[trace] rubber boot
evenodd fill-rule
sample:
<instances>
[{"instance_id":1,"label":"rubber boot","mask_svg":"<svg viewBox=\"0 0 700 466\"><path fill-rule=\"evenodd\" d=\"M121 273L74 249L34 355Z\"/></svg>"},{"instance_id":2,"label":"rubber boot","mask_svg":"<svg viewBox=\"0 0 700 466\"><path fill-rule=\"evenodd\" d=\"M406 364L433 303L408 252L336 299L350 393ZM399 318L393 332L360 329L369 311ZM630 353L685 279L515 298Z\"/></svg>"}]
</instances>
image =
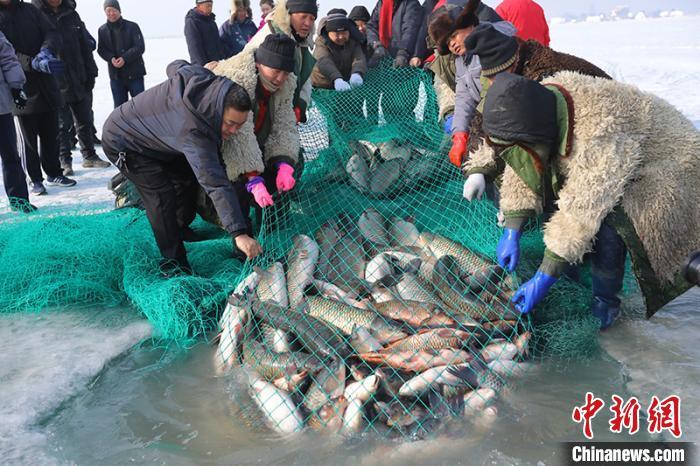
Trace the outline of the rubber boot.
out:
<instances>
[{"instance_id":1,"label":"rubber boot","mask_svg":"<svg viewBox=\"0 0 700 466\"><path fill-rule=\"evenodd\" d=\"M622 239L612 226L604 221L596 237L595 249L591 256L592 265L591 270L592 287L594 302L591 310L592 314L601 320L601 331L609 328L620 315L620 301L618 294L622 290L625 268L626 248Z\"/></svg>"},{"instance_id":2,"label":"rubber boot","mask_svg":"<svg viewBox=\"0 0 700 466\"><path fill-rule=\"evenodd\" d=\"M610 327L620 315L620 307L606 303L601 300L595 299L591 311L594 316L600 319L601 322L600 329L604 330Z\"/></svg>"}]
</instances>

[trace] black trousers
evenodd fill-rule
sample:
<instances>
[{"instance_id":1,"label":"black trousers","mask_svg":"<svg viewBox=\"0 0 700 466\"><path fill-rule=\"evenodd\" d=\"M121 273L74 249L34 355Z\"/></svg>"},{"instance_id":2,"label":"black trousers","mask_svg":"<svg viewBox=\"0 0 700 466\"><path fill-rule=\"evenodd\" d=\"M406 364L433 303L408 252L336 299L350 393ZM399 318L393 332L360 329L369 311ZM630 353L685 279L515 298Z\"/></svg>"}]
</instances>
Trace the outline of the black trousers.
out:
<instances>
[{"instance_id":1,"label":"black trousers","mask_svg":"<svg viewBox=\"0 0 700 466\"><path fill-rule=\"evenodd\" d=\"M117 166L126 177L133 182L139 192L158 247L162 256L169 259L181 259L187 256L182 237L182 230L194 220L196 213L197 180L189 164L183 155L165 161L134 153L125 154L121 161L120 155L105 147L105 153L108 159Z\"/></svg>"},{"instance_id":2,"label":"black trousers","mask_svg":"<svg viewBox=\"0 0 700 466\"><path fill-rule=\"evenodd\" d=\"M63 175L59 160L58 134L59 130L58 112L54 111L18 116L19 124L23 142L23 149L22 154L25 167L32 182L43 182L42 168L47 176L53 178Z\"/></svg>"},{"instance_id":3,"label":"black trousers","mask_svg":"<svg viewBox=\"0 0 700 466\"><path fill-rule=\"evenodd\" d=\"M81 148L81 152L84 158L95 155L95 149L93 137L93 127L94 125L91 98L84 98L84 99L66 104L60 111L59 132L59 144L60 156L65 159L70 160L72 144L71 141L71 129L75 123L76 134Z\"/></svg>"},{"instance_id":4,"label":"black trousers","mask_svg":"<svg viewBox=\"0 0 700 466\"><path fill-rule=\"evenodd\" d=\"M6 193L9 199L13 197L28 200L28 191L26 181L26 176L22 167L17 147L17 141L14 120L11 113L0 115L0 157L2 164L2 168L3 180Z\"/></svg>"}]
</instances>

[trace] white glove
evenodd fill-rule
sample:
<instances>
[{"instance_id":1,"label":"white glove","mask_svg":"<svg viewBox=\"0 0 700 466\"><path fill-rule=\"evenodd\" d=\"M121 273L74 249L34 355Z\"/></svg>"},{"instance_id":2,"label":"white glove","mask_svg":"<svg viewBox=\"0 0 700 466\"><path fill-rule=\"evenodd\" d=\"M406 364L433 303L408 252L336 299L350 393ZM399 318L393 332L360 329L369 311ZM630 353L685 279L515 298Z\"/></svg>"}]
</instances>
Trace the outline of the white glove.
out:
<instances>
[{"instance_id":1,"label":"white glove","mask_svg":"<svg viewBox=\"0 0 700 466\"><path fill-rule=\"evenodd\" d=\"M336 91L342 92L351 90L351 87L349 83L340 78L339 78L334 81L334 87Z\"/></svg>"},{"instance_id":2,"label":"white glove","mask_svg":"<svg viewBox=\"0 0 700 466\"><path fill-rule=\"evenodd\" d=\"M463 197L469 201L472 201L475 197L480 200L485 190L486 184L484 175L479 173L475 173L470 175L465 182L463 190Z\"/></svg>"},{"instance_id":3,"label":"white glove","mask_svg":"<svg viewBox=\"0 0 700 466\"><path fill-rule=\"evenodd\" d=\"M500 228L505 228L505 218L504 214L500 209L497 214L497 223Z\"/></svg>"},{"instance_id":4,"label":"white glove","mask_svg":"<svg viewBox=\"0 0 700 466\"><path fill-rule=\"evenodd\" d=\"M353 87L357 87L362 85L363 83L363 79L361 75L357 73L354 73L350 75L349 84Z\"/></svg>"}]
</instances>

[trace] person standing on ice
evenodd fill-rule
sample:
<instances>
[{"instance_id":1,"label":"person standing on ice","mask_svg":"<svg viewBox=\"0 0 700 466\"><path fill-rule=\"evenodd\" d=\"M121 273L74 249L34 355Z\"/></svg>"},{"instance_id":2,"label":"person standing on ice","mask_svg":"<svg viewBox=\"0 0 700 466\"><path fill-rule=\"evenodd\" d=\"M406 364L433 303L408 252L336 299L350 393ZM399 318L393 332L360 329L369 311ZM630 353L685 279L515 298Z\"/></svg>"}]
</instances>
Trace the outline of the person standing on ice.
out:
<instances>
[{"instance_id":1,"label":"person standing on ice","mask_svg":"<svg viewBox=\"0 0 700 466\"><path fill-rule=\"evenodd\" d=\"M58 135L59 131L58 112L63 106L63 100L57 84L56 77L65 71L65 63L56 57L60 49L60 38L55 28L43 14L34 6L21 0L0 0L0 29L14 48L26 77L25 91L28 99L26 104L22 109L15 107L13 114L17 117L23 142L22 153L25 166L31 182L31 193L37 195L47 194L41 169L45 172L47 185L61 187L73 187L77 181L64 176L59 161Z\"/></svg>"},{"instance_id":2,"label":"person standing on ice","mask_svg":"<svg viewBox=\"0 0 700 466\"><path fill-rule=\"evenodd\" d=\"M221 39L226 47L228 56L233 56L239 53L249 41L257 32L259 28L252 22L252 13L249 0L233 0L233 3L230 18L223 23L219 31Z\"/></svg>"},{"instance_id":3,"label":"person standing on ice","mask_svg":"<svg viewBox=\"0 0 700 466\"><path fill-rule=\"evenodd\" d=\"M272 12L267 15L265 25L251 40L247 46L254 50L261 46L267 36L275 34L283 34L297 42L294 52L294 74L296 78L296 87L294 95L293 106L297 122L304 124L307 120L307 110L311 102L312 83L311 78L312 71L315 64L315 60L310 50L313 48L313 35L315 31L315 22L318 12L317 0L280 0L275 6Z\"/></svg>"},{"instance_id":4,"label":"person standing on ice","mask_svg":"<svg viewBox=\"0 0 700 466\"><path fill-rule=\"evenodd\" d=\"M294 110L292 104L296 87L294 52L297 46L295 41L283 34L266 35L262 44L257 49L248 46L238 55L219 62L213 72L237 82L246 90L252 101L252 111L238 132L223 144L221 153L228 178L235 186L246 222L246 231L252 236L252 223L248 214L253 200L261 209L274 205L271 193L291 191L296 183L294 175L299 163L300 143ZM208 199L200 199L199 213L207 220L220 225L224 224Z\"/></svg>"},{"instance_id":5,"label":"person standing on ice","mask_svg":"<svg viewBox=\"0 0 700 466\"><path fill-rule=\"evenodd\" d=\"M190 62L194 65L204 66L210 63L214 63L231 55L227 49L226 44L220 36L216 21L216 17L213 11L213 0L196 0L196 5L186 13L185 22L184 33L190 57Z\"/></svg>"},{"instance_id":6,"label":"person standing on ice","mask_svg":"<svg viewBox=\"0 0 700 466\"><path fill-rule=\"evenodd\" d=\"M512 300L522 313L528 313L542 300L569 264L578 264L589 252L592 266L593 315L600 320L601 330L609 327L620 314L620 293L623 282L626 253L630 253L632 267L646 301L648 316L690 287L681 276L681 266L688 252L700 248L700 210L696 207L700 193L700 134L691 122L667 102L633 86L571 72L560 72L539 83L511 73L501 73L495 76L485 99L482 127L489 144L505 164L500 200L505 217L506 230L497 248L498 262L509 271L515 270L519 260L519 240L525 222L542 214L544 204L556 199L556 210L544 225L545 256L536 275L517 290Z\"/></svg>"},{"instance_id":7,"label":"person standing on ice","mask_svg":"<svg viewBox=\"0 0 700 466\"><path fill-rule=\"evenodd\" d=\"M122 18L120 5L117 0L104 0L104 11L107 18L107 23L101 26L98 31L98 46L97 51L101 58L107 62L110 80L110 85L115 108L127 101L129 97L133 98L145 90L144 78L146 71L143 56L145 49L144 39L138 24Z\"/></svg>"},{"instance_id":8,"label":"person standing on ice","mask_svg":"<svg viewBox=\"0 0 700 466\"><path fill-rule=\"evenodd\" d=\"M241 86L226 78L217 76L200 66L193 66L181 60L170 64L167 69L168 80L142 93L113 111L104 123L102 143L105 154L136 187L140 195L162 257L159 265L163 276L192 273L183 242L192 232L188 227L195 217L197 186L201 185L211 199L225 229L232 237L235 248L251 260L262 252L259 243L249 235L236 190L226 175L226 169L220 161L221 143L233 137L248 120L251 104L248 94Z\"/></svg>"},{"instance_id":9,"label":"person standing on ice","mask_svg":"<svg viewBox=\"0 0 700 466\"><path fill-rule=\"evenodd\" d=\"M423 14L421 7L418 0L379 0L374 9L367 25L367 38L372 54L369 64L371 68L377 66L382 59L388 56L393 57L393 67L398 68L410 66L421 66L416 60L411 61L415 48L416 40Z\"/></svg>"},{"instance_id":10,"label":"person standing on ice","mask_svg":"<svg viewBox=\"0 0 700 466\"><path fill-rule=\"evenodd\" d=\"M331 10L335 11L320 21L319 25L320 33L315 42L314 56L317 62L312 74L312 82L314 87L332 89L342 92L363 84L363 77L367 71L367 64L362 42L363 37L352 22L341 11Z\"/></svg>"},{"instance_id":11,"label":"person standing on ice","mask_svg":"<svg viewBox=\"0 0 700 466\"><path fill-rule=\"evenodd\" d=\"M65 103L59 114L59 135L60 161L64 176L73 175L71 150L72 146L70 132L75 120L77 137L81 148L83 168L106 168L112 164L100 159L95 150L93 127L94 121L92 110L92 92L98 72L97 66L92 54L92 47L88 40L89 34L72 0L33 0L33 4L43 12L56 28L61 39L62 47L57 57L66 63L66 72L58 77L58 84Z\"/></svg>"},{"instance_id":12,"label":"person standing on ice","mask_svg":"<svg viewBox=\"0 0 700 466\"><path fill-rule=\"evenodd\" d=\"M503 0L496 8L496 12L506 21L508 21L514 25L518 31L516 36L524 41L533 40L538 42L545 47L549 47L550 41L549 30L543 9L539 4L532 0Z\"/></svg>"},{"instance_id":13,"label":"person standing on ice","mask_svg":"<svg viewBox=\"0 0 700 466\"><path fill-rule=\"evenodd\" d=\"M0 157L2 168L4 186L11 210L26 213L34 212L37 208L29 203L26 178L17 149L17 140L12 113L13 107L22 108L27 104L27 97L23 89L26 79L13 47L2 32L0 32Z\"/></svg>"},{"instance_id":14,"label":"person standing on ice","mask_svg":"<svg viewBox=\"0 0 700 466\"><path fill-rule=\"evenodd\" d=\"M258 30L262 29L265 25L267 16L271 13L275 6L274 1L272 0L261 0L259 4L261 12L261 20L258 27Z\"/></svg>"}]
</instances>

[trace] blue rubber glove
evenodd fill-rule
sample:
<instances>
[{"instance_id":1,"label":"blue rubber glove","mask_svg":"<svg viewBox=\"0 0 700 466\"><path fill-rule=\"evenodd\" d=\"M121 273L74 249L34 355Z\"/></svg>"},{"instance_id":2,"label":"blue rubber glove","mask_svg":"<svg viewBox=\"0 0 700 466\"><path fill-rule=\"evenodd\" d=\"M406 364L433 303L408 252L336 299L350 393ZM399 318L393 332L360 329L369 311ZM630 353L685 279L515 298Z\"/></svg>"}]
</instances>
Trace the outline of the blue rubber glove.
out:
<instances>
[{"instance_id":1,"label":"blue rubber glove","mask_svg":"<svg viewBox=\"0 0 700 466\"><path fill-rule=\"evenodd\" d=\"M529 313L536 305L540 303L557 280L557 278L548 275L538 270L534 277L520 287L513 296L512 301L520 312L524 314Z\"/></svg>"},{"instance_id":2,"label":"blue rubber glove","mask_svg":"<svg viewBox=\"0 0 700 466\"><path fill-rule=\"evenodd\" d=\"M42 48L38 54L32 59L32 68L37 71L48 74L61 75L65 70L65 63L61 60L57 59L48 48Z\"/></svg>"},{"instance_id":3,"label":"blue rubber glove","mask_svg":"<svg viewBox=\"0 0 700 466\"><path fill-rule=\"evenodd\" d=\"M513 272L518 265L520 252L519 244L519 240L522 234L520 231L508 228L506 228L497 246L497 258L499 265L509 272Z\"/></svg>"},{"instance_id":4,"label":"blue rubber glove","mask_svg":"<svg viewBox=\"0 0 700 466\"><path fill-rule=\"evenodd\" d=\"M453 115L450 115L445 118L444 123L444 132L449 135L451 135L453 130L452 126L453 122Z\"/></svg>"}]
</instances>

